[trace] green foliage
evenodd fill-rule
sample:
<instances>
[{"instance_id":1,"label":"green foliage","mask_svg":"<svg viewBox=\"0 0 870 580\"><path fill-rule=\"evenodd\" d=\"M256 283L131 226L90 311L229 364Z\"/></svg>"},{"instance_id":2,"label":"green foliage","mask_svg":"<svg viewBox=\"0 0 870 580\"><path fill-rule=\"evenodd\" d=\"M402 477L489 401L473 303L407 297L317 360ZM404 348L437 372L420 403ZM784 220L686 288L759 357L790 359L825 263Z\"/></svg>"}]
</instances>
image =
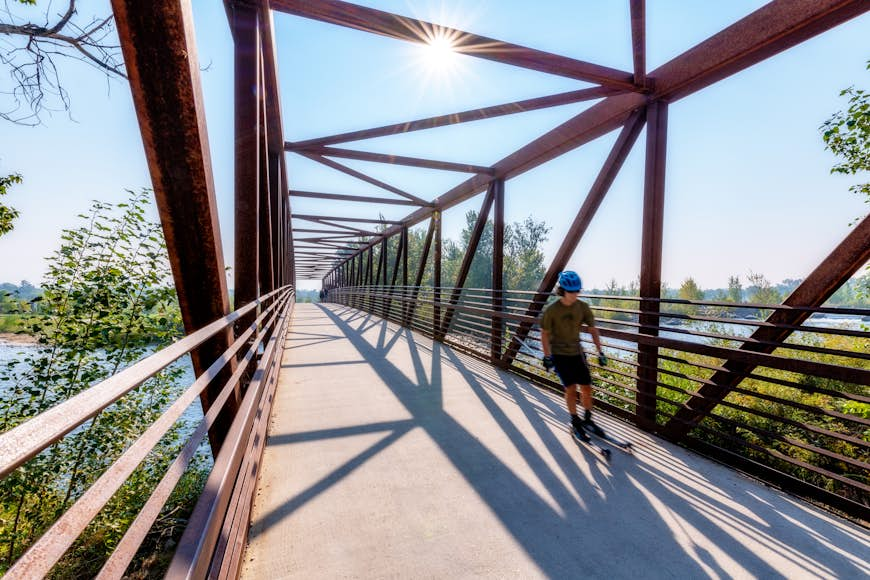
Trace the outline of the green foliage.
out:
<instances>
[{"instance_id":1,"label":"green foliage","mask_svg":"<svg viewBox=\"0 0 870 580\"><path fill-rule=\"evenodd\" d=\"M80 228L63 231L61 247L50 260L42 303L45 313L32 328L41 346L0 370L0 381L9 385L0 403L0 429L6 431L88 388L180 336L181 324L160 226L145 218L151 192L131 192L126 203L114 204L95 202ZM4 568L10 564L153 422L179 393L178 379L183 369L175 365L155 376L0 482L0 545ZM137 508L142 505L180 444L179 425L162 441L94 522L57 569L60 576L92 576L124 532Z\"/></svg>"},{"instance_id":2,"label":"green foliage","mask_svg":"<svg viewBox=\"0 0 870 580\"><path fill-rule=\"evenodd\" d=\"M522 221L506 224L504 236L504 288L508 290L536 290L545 272L544 256L541 248L551 228L543 222L535 221L531 216ZM478 211L472 210L466 213L466 225L462 232L460 241L445 240L442 261L442 284L448 286L455 284L462 261L469 247L472 232L478 217ZM493 222L488 219L483 231L464 286L468 288L492 288Z\"/></svg>"},{"instance_id":3,"label":"green foliage","mask_svg":"<svg viewBox=\"0 0 870 580\"><path fill-rule=\"evenodd\" d=\"M870 95L867 91L851 87L841 91L840 96L849 96L847 109L836 113L820 127L826 147L842 160L831 169L832 173L855 175L870 172ZM864 195L866 203L870 203L870 181L850 186L850 191ZM870 71L870 60L866 68Z\"/></svg>"},{"instance_id":4,"label":"green foliage","mask_svg":"<svg viewBox=\"0 0 870 580\"><path fill-rule=\"evenodd\" d=\"M15 209L0 203L0 236L10 232L14 228L13 221L19 216L19 212ZM0 177L0 196L6 195L10 186L21 183L23 178L18 174L11 174L6 176Z\"/></svg>"},{"instance_id":5,"label":"green foliage","mask_svg":"<svg viewBox=\"0 0 870 580\"><path fill-rule=\"evenodd\" d=\"M685 279L678 291L677 298L681 300L696 301L704 300L704 293L693 279L690 277ZM699 305L689 304L666 304L663 309L669 312L673 312L685 315L696 315L700 310Z\"/></svg>"}]
</instances>

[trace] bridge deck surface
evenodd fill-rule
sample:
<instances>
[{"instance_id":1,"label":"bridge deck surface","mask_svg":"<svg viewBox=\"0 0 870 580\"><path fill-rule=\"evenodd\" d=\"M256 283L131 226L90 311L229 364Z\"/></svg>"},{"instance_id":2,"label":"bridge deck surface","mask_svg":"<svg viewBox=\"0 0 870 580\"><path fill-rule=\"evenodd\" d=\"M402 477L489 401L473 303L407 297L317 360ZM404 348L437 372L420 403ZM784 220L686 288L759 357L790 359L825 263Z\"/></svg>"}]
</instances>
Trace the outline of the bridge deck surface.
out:
<instances>
[{"instance_id":1,"label":"bridge deck surface","mask_svg":"<svg viewBox=\"0 0 870 580\"><path fill-rule=\"evenodd\" d=\"M634 442L634 456L615 451L610 465L574 444L565 427L566 413L560 400L521 379L377 318L342 306L298 304L288 333L243 569L243 578L442 578L497 577L680 578L692 577L868 577L870 538L867 531L620 422L598 415L605 428Z\"/></svg>"}]
</instances>

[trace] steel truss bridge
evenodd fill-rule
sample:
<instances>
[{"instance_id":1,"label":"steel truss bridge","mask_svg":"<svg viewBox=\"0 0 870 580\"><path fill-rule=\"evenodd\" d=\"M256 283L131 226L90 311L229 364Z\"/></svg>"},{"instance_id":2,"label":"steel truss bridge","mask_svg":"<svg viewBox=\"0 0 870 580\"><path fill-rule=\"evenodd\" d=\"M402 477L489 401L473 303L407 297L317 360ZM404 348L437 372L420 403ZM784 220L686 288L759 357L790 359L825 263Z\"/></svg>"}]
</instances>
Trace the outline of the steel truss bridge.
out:
<instances>
[{"instance_id":1,"label":"steel truss bridge","mask_svg":"<svg viewBox=\"0 0 870 580\"><path fill-rule=\"evenodd\" d=\"M201 442L208 438L215 465L175 552L168 577L453 574L568 575L580 561L592 575L637 576L670 557L674 575L694 564L697 575L867 575L870 418L843 409L870 405L867 331L806 324L813 314L869 316L870 310L829 308L822 305L870 259L870 217L860 222L780 305L669 300L660 296L668 114L673 103L870 10L862 0L774 0L654 70L646 70L645 1L630 0L633 70L618 70L338 0L225 1L235 48L235 295L230 307L189 1L112 2L187 337L1 436L0 461L4 478L173 362L190 354L197 380L57 521L8 571L8 578L44 577L190 404L201 404L205 417L106 563L100 577L121 577ZM590 88L295 142L285 139L272 16L275 11L415 43L446 35L462 54L590 83ZM535 367L536 321L561 271L578 245L633 147L646 148L639 296L586 296L595 309L612 366L594 369L597 403L608 429L638 442L635 459L620 456L603 466L589 453L566 449L556 382ZM504 191L509 180L613 131L619 134L535 292L504 288ZM340 144L592 100L595 104L508 155L484 166L341 148ZM424 199L337 162L341 158L468 173L469 178L433 199ZM385 190L382 198L295 190L284 159L289 153L305 157ZM482 193L479 215L454 284L442 284L441 213ZM487 220L493 221L492 284L487 288L464 287ZM351 216L295 214L290 201L298 197L365 204L374 209ZM365 469L382 452L420 432L436 443L433 463L422 460L418 446L394 455L391 470ZM592 515L621 540L609 543L587 530L590 552L573 554L571 534L583 532L565 514ZM440 493L424 478L451 468L474 494L457 491L439 504L426 499ZM296 304L295 281L320 277L327 295L320 306ZM360 513L358 495L330 504L328 493L358 480L363 476L372 503ZM466 541L496 550L497 557L476 559L456 548L451 521L472 535ZM336 461L336 437L374 434L387 436ZM853 519L853 524L738 476L722 464ZM826 348L788 339L796 335L852 338L855 349ZM409 228L428 223L421 259L409 264ZM370 533L390 555L353 554L349 537L364 540ZM677 320L742 325L749 330L733 334L673 324ZM409 205L406 217L393 221L377 218L383 205ZM294 523L270 548L261 542L281 523ZM383 529L421 533L412 548ZM336 356L321 361L311 342L330 342ZM818 407L797 402L787 393L818 394ZM324 559L308 568L294 542ZM325 465L336 469L305 487L309 476ZM431 527L410 520L423 505ZM728 315L735 307L755 313L750 320ZM302 447L317 439L325 445L309 456ZM404 510L386 504L409 491ZM732 486L753 486L741 501ZM378 528L380 508L393 519ZM302 518L306 502L319 512ZM477 406L477 419L462 415ZM422 284L428 268L434 282Z\"/></svg>"}]
</instances>

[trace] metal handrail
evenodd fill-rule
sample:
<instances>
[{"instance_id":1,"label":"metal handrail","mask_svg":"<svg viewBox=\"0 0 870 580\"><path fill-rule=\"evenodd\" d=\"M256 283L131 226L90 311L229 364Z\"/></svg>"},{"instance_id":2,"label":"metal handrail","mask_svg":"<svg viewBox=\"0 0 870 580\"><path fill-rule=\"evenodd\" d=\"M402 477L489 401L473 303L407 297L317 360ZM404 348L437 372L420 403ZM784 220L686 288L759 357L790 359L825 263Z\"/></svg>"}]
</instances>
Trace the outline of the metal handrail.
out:
<instances>
[{"instance_id":1,"label":"metal handrail","mask_svg":"<svg viewBox=\"0 0 870 580\"><path fill-rule=\"evenodd\" d=\"M120 578L210 428L236 388L248 365L266 336L272 348L283 335L295 297L294 288L287 286L269 293L177 342L7 432L0 435L0 477L4 477L166 367L258 307L264 307L259 315L215 362L190 385L164 412L13 565L6 573L7 578L32 578L46 575L186 409L208 386L247 343L253 334L261 330L209 409L100 572L100 578ZM240 419L238 412L230 429L237 429ZM253 390L248 388L245 401ZM268 333L270 327L278 331Z\"/></svg>"},{"instance_id":2,"label":"metal handrail","mask_svg":"<svg viewBox=\"0 0 870 580\"><path fill-rule=\"evenodd\" d=\"M661 326L669 318L750 326L769 330L847 336L859 340L870 339L868 331L785 324L769 320L732 319L665 312L655 313L660 325L643 325L600 317L599 321L624 326L598 328L613 363L605 370L590 361L597 383L596 390L601 408L644 426L637 416L642 408L653 412L662 421L689 425L697 429L676 441L798 493L868 519L870 505L855 498L867 497L870 487L852 474L870 470L865 454L870 445L858 435L870 422L832 407L819 409L766 392L753 392L754 386L736 385L732 392L805 414L801 417L781 417L778 413L692 392L703 386L716 386L707 377L720 372L747 380L792 388L797 392L821 393L835 401L869 403L870 397L862 396L860 387L870 384L869 354L860 346L827 348L708 331ZM542 385L559 389L559 385L537 367L536 358L522 352L504 360L499 357L516 331L535 327L537 318L526 315L536 292L465 289L457 293L452 287L374 286L331 287L327 300L363 310L404 325L490 363L504 367ZM651 299L659 303L762 310L870 316L870 309L720 303L716 302ZM681 399L694 398L746 413L740 418L711 415L711 420L692 425L673 410L682 406ZM742 431L849 466L851 472L838 473L831 465L814 465L738 434ZM640 370L652 368L636 362L639 347L655 347L660 354L652 381ZM840 392L824 385L802 384L800 375L851 384L851 392ZM636 399L640 384L652 389L654 406ZM815 482L814 476L837 482L833 492ZM647 299L596 294L595 298L624 299L640 303ZM721 340L748 346L740 348L708 343ZM835 357L824 360L807 360L806 353ZM593 310L606 316L612 310L591 303ZM790 374L767 377L763 369L782 371ZM784 429L804 431L805 442ZM829 420L851 427L841 433ZM660 424L651 428L669 438ZM495 327L502 328L498 338L490 332ZM498 352L493 351L496 338L502 346ZM859 451L846 453L843 444ZM626 313L637 316L640 311L625 309ZM502 301L498 309L493 308L494 299ZM728 367L742 364L748 371ZM797 475L795 470L806 470L807 476ZM690 382L684 385L674 381L683 379ZM442 315L435 320L436 308Z\"/></svg>"}]
</instances>

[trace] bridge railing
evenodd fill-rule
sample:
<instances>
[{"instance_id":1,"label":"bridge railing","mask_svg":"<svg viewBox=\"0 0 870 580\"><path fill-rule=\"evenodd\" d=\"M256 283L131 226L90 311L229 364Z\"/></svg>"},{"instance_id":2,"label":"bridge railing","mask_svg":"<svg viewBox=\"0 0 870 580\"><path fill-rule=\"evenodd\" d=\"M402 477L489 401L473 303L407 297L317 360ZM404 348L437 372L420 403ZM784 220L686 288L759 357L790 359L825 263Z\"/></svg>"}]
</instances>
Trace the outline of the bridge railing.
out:
<instances>
[{"instance_id":1,"label":"bridge railing","mask_svg":"<svg viewBox=\"0 0 870 580\"><path fill-rule=\"evenodd\" d=\"M657 299L609 295L580 296L592 306L609 360L607 367L598 366L596 356L587 357L593 373L597 407L688 447L789 490L865 520L870 516L870 398L867 386L870 382L870 308L800 308L761 304ZM365 286L330 289L327 300L371 312L561 392L557 378L542 369L537 317L529 316L535 292L464 289L457 295L454 288L395 286ZM587 351L593 347L587 337L582 344Z\"/></svg>"},{"instance_id":2,"label":"bridge railing","mask_svg":"<svg viewBox=\"0 0 870 580\"><path fill-rule=\"evenodd\" d=\"M295 300L295 291L289 286L276 290L192 334L9 431L0 435L0 478L26 467L29 461L168 366L249 314L257 319L242 330L228 349L167 408L164 412L5 573L8 578L40 578L46 575L187 409L225 368L233 371L186 442L100 572L98 578L121 578L218 415L233 397L240 406L214 460L214 464L176 550L167 577L236 576L245 542L258 464L264 447L265 432L280 363L280 348Z\"/></svg>"}]
</instances>

